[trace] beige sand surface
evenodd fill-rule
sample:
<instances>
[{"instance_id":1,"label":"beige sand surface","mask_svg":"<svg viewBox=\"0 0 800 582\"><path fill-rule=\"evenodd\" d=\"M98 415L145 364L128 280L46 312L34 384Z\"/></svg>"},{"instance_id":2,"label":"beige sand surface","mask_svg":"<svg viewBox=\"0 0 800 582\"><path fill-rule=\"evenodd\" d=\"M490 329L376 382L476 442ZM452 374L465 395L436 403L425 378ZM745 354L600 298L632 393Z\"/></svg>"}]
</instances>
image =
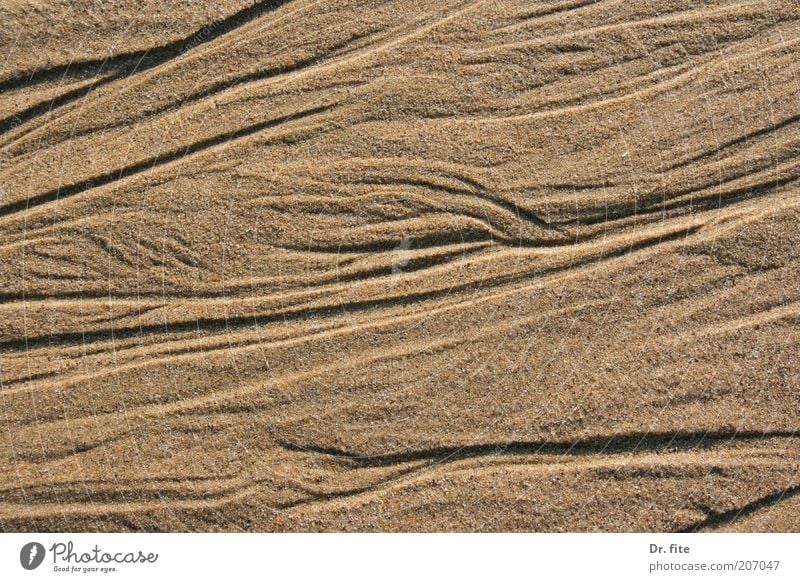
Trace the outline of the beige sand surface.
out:
<instances>
[{"instance_id":1,"label":"beige sand surface","mask_svg":"<svg viewBox=\"0 0 800 582\"><path fill-rule=\"evenodd\" d=\"M78 1L0 0L0 530L289 531L591 531L800 531L800 5L797 0L293 1Z\"/></svg>"}]
</instances>

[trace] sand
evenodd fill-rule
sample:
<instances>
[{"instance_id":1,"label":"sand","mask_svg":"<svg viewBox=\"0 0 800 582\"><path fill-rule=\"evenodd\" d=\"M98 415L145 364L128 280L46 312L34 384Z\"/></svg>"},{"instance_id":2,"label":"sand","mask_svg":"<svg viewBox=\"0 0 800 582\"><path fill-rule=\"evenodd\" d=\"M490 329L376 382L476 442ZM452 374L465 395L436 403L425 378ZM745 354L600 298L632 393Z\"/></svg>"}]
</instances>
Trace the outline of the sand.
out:
<instances>
[{"instance_id":1,"label":"sand","mask_svg":"<svg viewBox=\"0 0 800 582\"><path fill-rule=\"evenodd\" d=\"M743 2L678 0L416 1L47 2L0 1L0 477L0 530L10 531L800 531L800 253L800 7L792 0Z\"/></svg>"}]
</instances>

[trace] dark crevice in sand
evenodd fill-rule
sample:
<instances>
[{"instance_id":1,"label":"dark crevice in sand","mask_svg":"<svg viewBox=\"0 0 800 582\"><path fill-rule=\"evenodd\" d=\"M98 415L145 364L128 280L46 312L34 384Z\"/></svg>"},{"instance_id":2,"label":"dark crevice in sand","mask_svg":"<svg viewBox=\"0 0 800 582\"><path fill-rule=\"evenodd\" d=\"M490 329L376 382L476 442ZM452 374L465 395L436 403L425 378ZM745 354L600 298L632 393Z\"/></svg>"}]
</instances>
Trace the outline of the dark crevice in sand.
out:
<instances>
[{"instance_id":1,"label":"dark crevice in sand","mask_svg":"<svg viewBox=\"0 0 800 582\"><path fill-rule=\"evenodd\" d=\"M428 461L436 463L487 456L522 455L569 455L582 456L632 453L644 451L666 453L702 449L744 441L756 441L773 438L793 438L798 436L798 431L720 431L649 433L626 433L617 435L597 437L571 442L544 441L497 443L474 445L446 446L403 452L374 455L362 455L333 447L302 446L286 441L276 440L278 444L290 451L322 454L343 459L357 467L384 467L419 461Z\"/></svg>"},{"instance_id":2,"label":"dark crevice in sand","mask_svg":"<svg viewBox=\"0 0 800 582\"><path fill-rule=\"evenodd\" d=\"M94 504L125 504L135 502L149 502L158 501L171 502L201 500L222 500L241 490L241 486L235 485L211 491L201 489L197 490L177 488L172 488L164 486L152 489L143 489L127 488L122 482L109 489L100 489L90 488L66 490L55 487L50 491L45 491L34 493L26 492L25 505L34 506L38 509L49 506L56 508L63 503L76 504L82 504L89 508ZM9 505L23 503L11 501Z\"/></svg>"},{"instance_id":3,"label":"dark crevice in sand","mask_svg":"<svg viewBox=\"0 0 800 582\"><path fill-rule=\"evenodd\" d=\"M706 184L669 193L661 192L640 198L636 202L610 206L601 213L589 214L572 219L552 222L554 226L568 227L573 226L593 226L636 216L642 216L679 209L694 213L723 208L732 204L772 193L778 189L796 182L800 179L800 175L789 175L748 186L739 187L727 191L693 197L689 200L673 200L677 198L688 196L719 185L721 183ZM735 176L726 181L742 177Z\"/></svg>"},{"instance_id":4,"label":"dark crevice in sand","mask_svg":"<svg viewBox=\"0 0 800 582\"><path fill-rule=\"evenodd\" d=\"M296 61L291 64L270 67L231 79L216 82L204 89L190 94L183 98L146 111L138 112L136 116L119 122L89 127L87 129L70 133L69 138L73 139L94 133L127 127L140 122L141 117L152 117L176 110L201 100L223 92L243 84L267 80L300 71L310 66L325 62L329 54L340 50L350 44L355 39L349 39L329 48L325 54L313 56ZM353 82L350 86L359 86L365 84L362 82Z\"/></svg>"},{"instance_id":5,"label":"dark crevice in sand","mask_svg":"<svg viewBox=\"0 0 800 582\"><path fill-rule=\"evenodd\" d=\"M737 145L744 144L753 139L767 135L800 121L800 114L788 118L775 124L744 134L736 138L724 142L713 150L703 152L685 160L678 162L667 167L666 170L668 171L683 167L719 154L724 150Z\"/></svg>"},{"instance_id":6,"label":"dark crevice in sand","mask_svg":"<svg viewBox=\"0 0 800 582\"><path fill-rule=\"evenodd\" d=\"M44 101L12 114L0 120L0 135L1 135L35 118L48 113L78 99L82 98L93 90L109 83L119 78L115 76L109 76L100 79L90 84L64 93L52 99ZM28 132L22 132L18 137L26 134Z\"/></svg>"},{"instance_id":7,"label":"dark crevice in sand","mask_svg":"<svg viewBox=\"0 0 800 582\"><path fill-rule=\"evenodd\" d=\"M128 292L90 289L79 291L66 291L54 293L28 292L0 292L0 305L21 302L39 302L85 300L154 300L254 297L251 293L258 291L257 287L244 287L235 289L194 291L177 289L169 290ZM662 243L673 241L688 237L697 232L701 227L695 226L622 246L616 250L572 262L565 266L531 272L530 276L544 276L590 265L600 261L615 258ZM457 257L464 257L486 249L493 243L522 248L544 248L569 245L560 245L538 240L504 240L487 238L478 242L485 243L473 248L421 258L410 257L407 265L403 267L403 274L412 273ZM312 245L294 246L284 245L278 248L292 251L314 253L358 253L366 255L370 253L386 252L396 246L396 240L391 243L351 245L346 248L340 245ZM375 275L391 273L391 265L348 275L337 275L314 283L318 285L366 280ZM516 274L501 280L502 284L522 278L525 274ZM445 244L440 238L432 237L429 242ZM450 292L469 287L456 286L448 288ZM418 248L420 239L414 239ZM0 349L6 344L0 343ZM499 280L493 277L492 282Z\"/></svg>"},{"instance_id":8,"label":"dark crevice in sand","mask_svg":"<svg viewBox=\"0 0 800 582\"><path fill-rule=\"evenodd\" d=\"M221 134L195 142L180 148L107 173L72 184L64 186L36 196L0 207L0 218L33 208L37 206L71 197L95 188L113 183L125 178L147 171L190 155L224 143L232 140L248 136L267 129L295 120L301 119L330 110L333 105L322 105L310 109L261 122L233 131Z\"/></svg>"},{"instance_id":9,"label":"dark crevice in sand","mask_svg":"<svg viewBox=\"0 0 800 582\"><path fill-rule=\"evenodd\" d=\"M451 296L463 291L474 291L479 288L489 289L522 279L522 274L515 273L510 275L494 277L481 287L474 282L428 291L316 308L303 308L270 314L255 314L222 318L199 318L192 320L153 325L113 328L81 332L34 336L0 342L0 352L23 351L38 347L52 347L58 345L70 345L126 339L151 334L197 333L227 331L244 328L255 328L266 324L326 317L375 310L376 308L398 306ZM660 244L688 237L701 227L693 227L651 239L647 239L599 256L594 256L563 266L540 270L527 275L542 277L556 274L624 256L630 253Z\"/></svg>"},{"instance_id":10,"label":"dark crevice in sand","mask_svg":"<svg viewBox=\"0 0 800 582\"><path fill-rule=\"evenodd\" d=\"M289 251L330 254L343 253L375 254L380 253L386 253L397 247L398 242L397 238L387 238L386 240L360 243L356 242L346 242L325 244L281 245L280 248ZM493 241L491 234L477 227L468 229L464 228L454 231L415 236L413 243L417 250L422 249L426 250L466 243L481 243L500 242L497 240Z\"/></svg>"},{"instance_id":11,"label":"dark crevice in sand","mask_svg":"<svg viewBox=\"0 0 800 582\"><path fill-rule=\"evenodd\" d=\"M306 487L302 487L303 492L310 496L277 505L276 509L283 510L290 509L318 502L330 501L352 497L375 491L383 487L419 470L419 466L413 466L398 470L388 477L379 480L370 484L350 489L324 492L313 491Z\"/></svg>"},{"instance_id":12,"label":"dark crevice in sand","mask_svg":"<svg viewBox=\"0 0 800 582\"><path fill-rule=\"evenodd\" d=\"M560 191L568 191L566 192L593 190L601 189L615 186L615 184L611 182L583 183L573 182L562 182L560 183L544 183L539 185L539 189L546 189Z\"/></svg>"},{"instance_id":13,"label":"dark crevice in sand","mask_svg":"<svg viewBox=\"0 0 800 582\"><path fill-rule=\"evenodd\" d=\"M105 70L117 77L128 76L137 66L140 71L148 69L175 58L200 45L211 41L242 26L268 12L274 11L289 0L266 0L254 4L218 21L209 23L180 40L160 46L106 57L78 62L74 62L29 72L21 76L0 82L0 92L9 91L32 86L42 82L60 80L67 77L90 78L100 75Z\"/></svg>"},{"instance_id":14,"label":"dark crevice in sand","mask_svg":"<svg viewBox=\"0 0 800 582\"><path fill-rule=\"evenodd\" d=\"M521 208L517 205L498 198L493 197L484 192L447 186L423 179L391 177L393 178L381 178L365 179L361 182L366 184L381 185L386 184L404 186L418 187L454 195L463 195L477 197L499 207L504 210L510 212L516 216L541 228L559 230L556 226L548 222L532 212Z\"/></svg>"},{"instance_id":15,"label":"dark crevice in sand","mask_svg":"<svg viewBox=\"0 0 800 582\"><path fill-rule=\"evenodd\" d=\"M712 510L706 510L707 517L689 526L679 530L679 533L692 533L707 529L714 529L730 525L742 518L750 515L764 509L772 507L799 494L800 494L800 484L797 484L780 491L765 496L739 507L723 512L716 512Z\"/></svg>"},{"instance_id":16,"label":"dark crevice in sand","mask_svg":"<svg viewBox=\"0 0 800 582\"><path fill-rule=\"evenodd\" d=\"M108 437L90 442L85 441L59 449L54 449L44 452L19 453L15 455L13 462L33 462L56 461L66 459L82 453L88 452L101 447L112 444L121 440L132 434L131 430L126 430Z\"/></svg>"},{"instance_id":17,"label":"dark crevice in sand","mask_svg":"<svg viewBox=\"0 0 800 582\"><path fill-rule=\"evenodd\" d=\"M85 300L102 300L106 302L110 300L144 300L201 299L218 299L254 298L259 297L260 286L247 286L239 288L220 290L210 289L199 291L183 291L179 290L161 291L143 291L130 293L104 290L93 290L50 293L27 292L11 293L0 293L0 305L24 302L43 302ZM443 264L455 259L462 259L491 247L491 244L480 244L473 247L435 254L430 256L410 257L402 268L402 273L407 274ZM391 274L390 258L385 265L368 268L350 273L344 273L342 268L334 269L324 277L306 284L318 286L349 282L364 281ZM138 316L167 305L163 303L156 306L146 308L114 318L107 318L108 322L130 316ZM315 252L315 249L298 247L280 247L289 250ZM54 278L54 276L42 274L41 276ZM73 280L82 280L76 276ZM342 252L348 252L343 249L338 249Z\"/></svg>"},{"instance_id":18,"label":"dark crevice in sand","mask_svg":"<svg viewBox=\"0 0 800 582\"><path fill-rule=\"evenodd\" d=\"M574 11L591 5L598 4L601 0L580 0L573 2L566 2L550 7L545 7L527 12L519 16L514 24L518 26L524 22L541 18L553 15L561 14Z\"/></svg>"},{"instance_id":19,"label":"dark crevice in sand","mask_svg":"<svg viewBox=\"0 0 800 582\"><path fill-rule=\"evenodd\" d=\"M174 476L152 477L137 479L120 478L114 479L83 479L71 481L54 482L23 485L26 495L39 492L43 494L56 488L64 488L64 490L75 490L98 487L138 487L162 484L202 484L219 482L236 478L240 475L233 473L225 473L214 476ZM22 486L0 487L0 493L7 495L22 491Z\"/></svg>"},{"instance_id":20,"label":"dark crevice in sand","mask_svg":"<svg viewBox=\"0 0 800 582\"><path fill-rule=\"evenodd\" d=\"M193 34L171 44L100 59L96 59L44 69L30 73L27 76L0 82L0 92L22 88L53 80L63 81L66 77L91 78L107 74L90 85L65 93L49 101L43 102L8 116L0 121L0 136L5 133L35 118L83 97L95 89L112 82L142 72L160 65L237 28L286 3L289 0L270 0L256 3L223 20L207 24Z\"/></svg>"}]
</instances>

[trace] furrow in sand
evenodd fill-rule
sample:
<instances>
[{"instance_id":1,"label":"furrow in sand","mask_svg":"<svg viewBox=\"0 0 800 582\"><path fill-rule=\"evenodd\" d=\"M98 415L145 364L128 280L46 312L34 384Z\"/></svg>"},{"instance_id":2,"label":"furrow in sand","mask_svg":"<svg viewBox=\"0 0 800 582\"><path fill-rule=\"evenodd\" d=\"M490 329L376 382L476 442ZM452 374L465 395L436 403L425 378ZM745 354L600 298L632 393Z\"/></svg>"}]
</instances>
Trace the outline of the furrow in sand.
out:
<instances>
[{"instance_id":1,"label":"furrow in sand","mask_svg":"<svg viewBox=\"0 0 800 582\"><path fill-rule=\"evenodd\" d=\"M70 63L28 72L18 77L0 81L0 92L38 84L44 81L61 80L70 76L82 77L99 75L104 70L111 74L118 74L117 69L125 71L133 64L148 61L152 67L162 64L183 54L188 50L209 42L240 27L285 4L288 0L261 0L221 20L209 23L179 40L162 46L152 47L134 52L113 54L103 58Z\"/></svg>"},{"instance_id":2,"label":"furrow in sand","mask_svg":"<svg viewBox=\"0 0 800 582\"><path fill-rule=\"evenodd\" d=\"M61 108L72 102L86 97L93 91L115 80L114 76L108 76L93 81L81 83L78 87L64 91L57 96L40 102L18 111L13 112L4 118L0 119L0 149L2 149L3 135L15 129L14 138L18 139L26 134L29 128L23 126L35 118L57 112Z\"/></svg>"},{"instance_id":3,"label":"furrow in sand","mask_svg":"<svg viewBox=\"0 0 800 582\"><path fill-rule=\"evenodd\" d=\"M694 453L678 450L663 452L612 453L583 456L513 453L506 456L500 448L496 453L482 458L464 458L442 463L424 463L370 486L303 499L284 505L281 509L305 508L309 506L323 506L328 503L350 498L356 503L383 498L400 493L399 489L405 486L413 486L434 479L455 475L461 473L479 475L483 469L496 466L523 467L532 474L555 472L594 472L620 476L626 471L659 474L690 475L696 467L710 474L741 463L767 469L776 465L774 459L759 459L759 449L727 451L723 448L719 450L704 452L700 458ZM778 493L766 497L782 496ZM687 527L685 531L696 531ZM706 508L708 513L714 512Z\"/></svg>"},{"instance_id":4,"label":"furrow in sand","mask_svg":"<svg viewBox=\"0 0 800 582\"><path fill-rule=\"evenodd\" d=\"M95 81L86 86L67 92L49 102L36 105L0 121L0 136L41 115L48 113L86 96L94 90L108 84L165 64L197 48L256 20L266 13L274 11L289 0L262 0L224 19L209 23L181 39L166 45L113 55L104 58L74 62L29 72L19 77L0 82L0 92L35 86L43 82L54 81L61 83L70 78L98 77ZM27 133L26 128L20 128L11 139L18 139Z\"/></svg>"},{"instance_id":5,"label":"furrow in sand","mask_svg":"<svg viewBox=\"0 0 800 582\"><path fill-rule=\"evenodd\" d=\"M457 296L460 292L475 289L474 281L416 292L409 292L360 301L337 302L317 307L302 307L274 312L256 312L241 316L203 317L181 321L170 321L154 325L143 325L39 336L29 336L23 339L11 339L0 342L0 351L26 351L40 346L45 347L131 338L149 334L171 334L184 332L233 330L282 322L304 320L337 315L343 312L352 315L361 312L371 312L379 308L394 307ZM688 237L699 230L702 226L690 224L672 231L648 233L647 237L636 240L569 262L565 265L548 268L531 267L531 271L543 282L566 273L578 273L583 268L601 265L611 260L625 257L646 250L656 250L670 243L684 243ZM497 288L522 278L520 273L513 273L506 276L494 276L489 280L490 288ZM504 293L519 292L518 288ZM459 301L454 305L465 304ZM471 306L471 299L466 304Z\"/></svg>"},{"instance_id":6,"label":"furrow in sand","mask_svg":"<svg viewBox=\"0 0 800 582\"><path fill-rule=\"evenodd\" d=\"M751 142L767 136L787 127L790 127L800 121L800 114L789 117L761 128L748 132L719 144L712 150L701 152L683 160L677 161L665 168L665 171L669 171L687 166L707 159L713 157L721 156L726 150L742 145L747 145Z\"/></svg>"},{"instance_id":7,"label":"furrow in sand","mask_svg":"<svg viewBox=\"0 0 800 582\"><path fill-rule=\"evenodd\" d=\"M543 7L534 9L518 16L517 22L495 29L496 32L504 32L524 27L530 26L531 22L536 22L537 20L551 16L562 16L566 13L577 11L583 8L603 3L617 3L613 0L574 0L563 2L554 2Z\"/></svg>"},{"instance_id":8,"label":"furrow in sand","mask_svg":"<svg viewBox=\"0 0 800 582\"><path fill-rule=\"evenodd\" d=\"M171 358L203 358L207 354L217 350L232 353L240 350L257 349L270 344L264 344L265 339L258 330L258 316L247 316L253 319L242 321L248 321L253 330L249 332L241 331L234 333L233 328L227 328L226 333L207 339L201 339L189 342L179 341L179 337L171 333L165 336L167 352ZM391 326L392 322L399 324L406 324L421 317L417 314L399 316L388 315L386 318L380 317L373 323L362 322L355 326L347 326L340 328L331 321L331 330L320 330L306 337L302 335L290 340L303 342L326 337L331 334L348 333L374 328L378 329ZM750 318L745 318L744 323L737 320L721 328L715 326L709 333L723 333L727 328L736 329L746 324L757 326L759 322L774 321L793 317L793 312L791 305L770 310L764 317ZM127 346L121 336L112 334L106 339L115 341L113 346L115 353L124 354L125 349L135 346L137 355L141 350L138 345ZM157 359L133 365L138 366L147 366L156 364L162 360L156 357L163 351L157 342L152 349L141 353L143 358L150 354ZM444 305L442 309L465 307L473 307L477 304L454 295L453 301L450 306ZM80 337L79 351L84 357L98 351L84 342L88 338L82 333ZM65 382L79 381L89 379L83 375L79 375L73 378L71 374L59 378L53 386L61 385ZM749 221L754 219L745 214L744 222L731 222L724 225L724 229L732 232ZM488 300L507 298L521 291L513 288L498 295L491 295ZM24 390L52 386L49 383L41 384L35 383L18 388ZM25 348L25 353L32 357L37 346L28 344ZM53 350L54 346L49 344L47 339L43 338L41 347L46 350ZM7 382L6 388L10 394L18 389L12 385L18 382ZM115 369L118 371L122 370L123 361L119 361ZM168 325L163 328L164 333L168 333L171 329ZM530 289L530 285L524 285L521 290ZM441 308L436 308L432 313L438 312ZM519 320L520 325L527 320ZM131 364L123 364L126 369ZM35 375L28 380L36 380ZM182 347L185 343L186 349Z\"/></svg>"},{"instance_id":9,"label":"furrow in sand","mask_svg":"<svg viewBox=\"0 0 800 582\"><path fill-rule=\"evenodd\" d=\"M352 54L327 60L318 55L308 59L302 59L291 65L263 70L248 74L235 76L231 79L218 82L207 88L194 92L183 99L178 108L205 99L224 91L243 88L247 90L277 79L285 81L329 69L337 64L349 62L356 57L382 51L414 38L484 3L486 0L481 0L462 10L432 19L424 16L413 23L410 31L405 31L385 42L356 51ZM246 31L243 38L236 38L236 35L229 35L227 42L210 42L213 38L203 43L202 49L217 52L234 49L236 45L245 42L249 34L258 32L266 26L276 23L321 2L317 0L279 17L262 24L255 19L242 25L242 29L257 27L256 31ZM164 73L163 66L174 64L174 57L163 62L159 62L146 69L154 69L138 75L133 82L140 84L150 80L149 75ZM175 104L149 111L148 115L156 115L176 109ZM112 81L126 80L125 87L120 87L119 91L130 90L132 86L124 75L113 76ZM348 38L340 43L339 48L347 46L354 39ZM275 1L263 3L269 5L282 5L286 0ZM107 129L124 126L126 124L111 124L100 129ZM79 137L83 133L72 130L69 138ZM198 50L193 50L189 59L197 56ZM175 57L182 55L186 50L176 52ZM190 46L194 37L190 37L187 42ZM115 94L103 98L113 98Z\"/></svg>"},{"instance_id":10,"label":"furrow in sand","mask_svg":"<svg viewBox=\"0 0 800 582\"><path fill-rule=\"evenodd\" d=\"M149 480L147 489L133 489L128 492L130 499L107 502L97 499L90 502L53 502L21 504L0 504L0 518L5 521L62 514L79 515L94 515L219 507L256 494L275 479L282 480L303 494L290 501L272 503L272 509L277 512L355 498L358 502L398 492L397 488L424 482L428 479L455 473L479 473L484 469L500 463L523 467L533 475L555 471L579 473L629 471L639 469L657 474L669 470L679 475L683 472L691 473L693 467L708 471L740 463L767 468L774 466L774 460L762 458L759 449L726 449L727 441L719 448L711 447L698 459L690 449L682 449L679 442L668 451L602 451L596 454L554 453L550 451L527 452L498 446L483 459L465 457L451 458L447 464L410 461L386 476L376 475L364 486L321 489L298 480L275 474L266 479L237 477L210 481L186 479L185 484L197 483L203 488L198 492L158 487L159 479ZM719 514L714 513L701 523L726 524L735 511L747 515L796 494L798 484L780 492L771 494L735 510ZM61 484L51 484L52 488L69 499L69 491L57 489ZM88 490L81 495L103 497L101 491ZM92 482L78 482L80 486L93 487ZM368 470L350 466L348 472ZM147 496L158 498L148 502ZM691 532L697 528L685 528Z\"/></svg>"},{"instance_id":11,"label":"furrow in sand","mask_svg":"<svg viewBox=\"0 0 800 582\"><path fill-rule=\"evenodd\" d=\"M180 510L200 510L220 507L251 495L256 487L246 487L240 490L206 499L160 499L156 501L136 501L117 503L97 503L85 504L57 503L40 506L17 507L0 504L0 522L7 522L13 520L28 520L51 516L91 516L115 514L122 514L126 515L157 510L175 511Z\"/></svg>"},{"instance_id":12,"label":"furrow in sand","mask_svg":"<svg viewBox=\"0 0 800 582\"><path fill-rule=\"evenodd\" d=\"M567 455L584 456L629 453L641 451L658 452L699 449L751 441L756 442L772 438L796 438L800 432L799 426L797 430L781 431L721 431L658 433L651 432L618 434L576 440L569 442L548 441L495 443L475 445L457 445L374 455L361 454L329 447L318 447L311 445L300 445L284 441L277 441L279 445L290 451L315 453L343 460L360 467L378 467L400 465L411 462L426 461L438 464L468 458L502 455Z\"/></svg>"},{"instance_id":13,"label":"furrow in sand","mask_svg":"<svg viewBox=\"0 0 800 582\"><path fill-rule=\"evenodd\" d=\"M713 60L706 63L699 64L681 73L641 89L587 103L554 107L546 110L519 114L480 117L476 116L462 117L444 117L439 120L443 122L472 124L476 123L497 124L511 124L515 122L523 122L527 120L554 118L592 112L603 109L609 109L614 105L621 105L636 100L646 101L646 99L686 86L694 82L700 74L720 64ZM794 38L789 40L782 40L766 46L758 46L750 50L731 54L723 62L729 68L738 62L747 60L754 61L764 56L797 44L800 39Z\"/></svg>"},{"instance_id":14,"label":"furrow in sand","mask_svg":"<svg viewBox=\"0 0 800 582\"><path fill-rule=\"evenodd\" d=\"M743 7L750 7L753 13L761 14L763 7L762 3L757 1L743 2L715 8L702 8L668 13L662 16L586 28L581 28L564 33L557 36L539 37L534 40L527 40L520 43L514 43L489 47L484 50L491 51L508 48L516 48L534 43L539 44L551 43L557 40L590 34L622 30L626 31L630 29L655 25L672 25L694 21L707 21L715 17L741 13Z\"/></svg>"},{"instance_id":15,"label":"furrow in sand","mask_svg":"<svg viewBox=\"0 0 800 582\"><path fill-rule=\"evenodd\" d=\"M800 493L800 484L796 484L790 487L762 497L739 507L720 512L705 507L706 517L684 528L680 533L691 533L701 531L718 529L732 524L738 520L759 512L768 510L781 503L789 500Z\"/></svg>"},{"instance_id":16,"label":"furrow in sand","mask_svg":"<svg viewBox=\"0 0 800 582\"><path fill-rule=\"evenodd\" d=\"M0 219L46 204L69 198L97 188L113 184L127 178L179 161L194 154L244 138L265 130L275 128L293 121L300 121L323 113L332 109L333 105L322 105L310 109L272 119L189 144L185 146L113 171L71 184L0 207Z\"/></svg>"}]
</instances>

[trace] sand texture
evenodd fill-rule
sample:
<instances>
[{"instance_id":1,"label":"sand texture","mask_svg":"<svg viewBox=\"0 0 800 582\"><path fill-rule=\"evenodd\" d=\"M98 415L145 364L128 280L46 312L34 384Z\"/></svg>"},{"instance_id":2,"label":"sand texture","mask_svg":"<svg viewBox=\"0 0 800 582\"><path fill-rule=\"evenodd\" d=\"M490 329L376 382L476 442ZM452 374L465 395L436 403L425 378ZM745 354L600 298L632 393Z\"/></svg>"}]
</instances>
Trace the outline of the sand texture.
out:
<instances>
[{"instance_id":1,"label":"sand texture","mask_svg":"<svg viewBox=\"0 0 800 582\"><path fill-rule=\"evenodd\" d=\"M0 531L800 531L800 26L798 0L295 1L77 1L1 0L0 16Z\"/></svg>"}]
</instances>

